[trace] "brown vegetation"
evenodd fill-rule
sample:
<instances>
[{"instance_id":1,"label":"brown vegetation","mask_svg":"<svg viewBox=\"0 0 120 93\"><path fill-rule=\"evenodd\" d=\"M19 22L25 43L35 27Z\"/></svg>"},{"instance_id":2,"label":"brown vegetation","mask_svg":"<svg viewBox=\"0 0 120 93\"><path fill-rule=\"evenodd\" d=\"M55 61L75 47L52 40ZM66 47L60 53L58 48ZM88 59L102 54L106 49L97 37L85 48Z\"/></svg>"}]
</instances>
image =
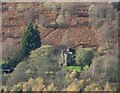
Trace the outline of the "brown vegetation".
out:
<instances>
[{"instance_id":1,"label":"brown vegetation","mask_svg":"<svg viewBox=\"0 0 120 93\"><path fill-rule=\"evenodd\" d=\"M64 16L66 21L67 25L66 29L60 28L54 30L54 28L47 28L42 25L47 22L48 20L48 23L53 22L54 22L58 13L59 12L48 10L46 9L42 3L6 3L2 5L2 6L4 10L2 13L4 15L2 19L3 24L2 28L3 38L4 43L6 41L4 40L10 37L11 37L18 40L19 43L19 38L20 38L27 24L28 20L32 17L34 17L35 22L39 22L35 24L37 24L41 33L42 43L43 44L49 44L55 46L55 47L60 45L63 43L63 39L67 31L68 39L70 40L67 40L71 43L72 47L77 47L81 45L85 46L86 47L92 47L96 45L98 45L98 41L97 34L94 30L89 27L88 17L84 15L88 15L86 11L85 11L87 7L86 7L81 4L80 5L80 9L78 9L78 16L74 16L77 14L77 10L73 16L67 16L69 15ZM75 8L74 4L70 3L72 4L69 4L65 7L68 7L69 13L73 13L72 9L70 12L71 7L72 8ZM78 3L76 7L78 7L79 5ZM41 18L44 19L42 22L41 19ZM36 10L33 10L33 6L34 8ZM79 16L79 15L83 15L84 16ZM43 18L43 16L45 17L47 18ZM43 21L45 20L45 22ZM4 9L5 8L7 9Z\"/></svg>"}]
</instances>

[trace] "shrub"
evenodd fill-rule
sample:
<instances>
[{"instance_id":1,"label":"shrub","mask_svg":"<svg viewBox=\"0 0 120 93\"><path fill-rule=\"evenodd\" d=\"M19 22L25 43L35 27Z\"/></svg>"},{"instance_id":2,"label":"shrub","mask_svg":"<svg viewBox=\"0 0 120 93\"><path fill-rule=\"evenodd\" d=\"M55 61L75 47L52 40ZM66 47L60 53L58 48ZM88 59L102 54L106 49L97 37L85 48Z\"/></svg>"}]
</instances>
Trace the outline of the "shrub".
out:
<instances>
[{"instance_id":1,"label":"shrub","mask_svg":"<svg viewBox=\"0 0 120 93\"><path fill-rule=\"evenodd\" d=\"M66 91L75 91L73 92L78 91L79 91L80 88L79 87L76 83L72 82L69 86L68 85L66 89L63 90Z\"/></svg>"},{"instance_id":2,"label":"shrub","mask_svg":"<svg viewBox=\"0 0 120 93\"><path fill-rule=\"evenodd\" d=\"M17 3L19 4L16 4L16 9L19 13L20 12L24 11L26 7L25 4L21 3Z\"/></svg>"},{"instance_id":3,"label":"shrub","mask_svg":"<svg viewBox=\"0 0 120 93\"><path fill-rule=\"evenodd\" d=\"M82 68L86 65L89 65L89 67L92 62L92 57L93 59L94 55L93 53L94 53L92 49L90 48L81 48L76 51L76 56L75 60L78 65L80 65L82 70L84 69Z\"/></svg>"},{"instance_id":4,"label":"shrub","mask_svg":"<svg viewBox=\"0 0 120 93\"><path fill-rule=\"evenodd\" d=\"M100 34L100 35L101 43L100 41L101 46L105 46L105 44L107 44L111 47L112 46L116 43L118 42L118 28L117 21L114 21L110 24L112 25L105 25L104 23L103 27L102 25L100 29L98 29L98 30Z\"/></svg>"},{"instance_id":5,"label":"shrub","mask_svg":"<svg viewBox=\"0 0 120 93\"><path fill-rule=\"evenodd\" d=\"M57 11L61 9L62 3L57 3L59 2L55 3L57 2L46 2L48 3L44 3L44 7L49 10Z\"/></svg>"},{"instance_id":6,"label":"shrub","mask_svg":"<svg viewBox=\"0 0 120 93\"><path fill-rule=\"evenodd\" d=\"M110 82L117 82L118 80L118 67L117 69L118 65L118 59L115 55L115 54L112 55L108 54L104 54L104 56L101 56L94 58L89 70L89 72L93 74L97 74L99 77L100 78L104 81L105 80L109 81ZM100 82L102 82L101 80Z\"/></svg>"},{"instance_id":7,"label":"shrub","mask_svg":"<svg viewBox=\"0 0 120 93\"><path fill-rule=\"evenodd\" d=\"M113 55L109 55L109 54L105 56L107 58L104 59L104 63L106 75L106 79L110 82L118 82L118 57L117 57Z\"/></svg>"},{"instance_id":8,"label":"shrub","mask_svg":"<svg viewBox=\"0 0 120 93\"><path fill-rule=\"evenodd\" d=\"M16 85L14 85L11 91L17 91L22 92L22 89L23 83L19 82L21 83L19 83Z\"/></svg>"},{"instance_id":9,"label":"shrub","mask_svg":"<svg viewBox=\"0 0 120 93\"><path fill-rule=\"evenodd\" d=\"M3 63L2 68L9 68L14 67L22 60L23 56L23 50L17 43L13 38L8 38L2 45L2 62L3 60L2 65Z\"/></svg>"},{"instance_id":10,"label":"shrub","mask_svg":"<svg viewBox=\"0 0 120 93\"><path fill-rule=\"evenodd\" d=\"M47 22L48 21L44 22L43 26L47 28L52 28L57 29L58 26L56 22L47 23Z\"/></svg>"},{"instance_id":11,"label":"shrub","mask_svg":"<svg viewBox=\"0 0 120 93\"><path fill-rule=\"evenodd\" d=\"M45 87L43 78L37 78L34 80L33 78L31 83L31 80L28 81L28 85L31 86L33 92L34 91L42 91Z\"/></svg>"},{"instance_id":12,"label":"shrub","mask_svg":"<svg viewBox=\"0 0 120 93\"><path fill-rule=\"evenodd\" d=\"M85 87L84 91L101 91L102 90L100 86L99 88L99 85L96 83L91 83Z\"/></svg>"},{"instance_id":13,"label":"shrub","mask_svg":"<svg viewBox=\"0 0 120 93\"><path fill-rule=\"evenodd\" d=\"M83 91L86 84L85 80L81 79L78 84L79 84L80 90Z\"/></svg>"},{"instance_id":14,"label":"shrub","mask_svg":"<svg viewBox=\"0 0 120 93\"><path fill-rule=\"evenodd\" d=\"M58 90L60 90L64 87L67 87L68 85L71 81L71 80L68 73L66 70L62 69L59 71L57 71L55 75L53 80L52 80L57 87ZM66 75L67 73L68 75Z\"/></svg>"},{"instance_id":15,"label":"shrub","mask_svg":"<svg viewBox=\"0 0 120 93\"><path fill-rule=\"evenodd\" d=\"M23 87L22 91L27 91L31 92L32 90L30 85L26 82L22 84L24 85L21 87Z\"/></svg>"},{"instance_id":16,"label":"shrub","mask_svg":"<svg viewBox=\"0 0 120 93\"><path fill-rule=\"evenodd\" d=\"M80 5L80 3L73 2L75 3L71 2L73 3L66 3L62 8L63 11L66 11L69 16L73 16L78 14L79 9Z\"/></svg>"},{"instance_id":17,"label":"shrub","mask_svg":"<svg viewBox=\"0 0 120 93\"><path fill-rule=\"evenodd\" d=\"M104 73L105 69L103 65L104 57L102 56L98 56L100 57L96 57L94 58L92 63L89 69L89 72L96 74L99 74Z\"/></svg>"},{"instance_id":18,"label":"shrub","mask_svg":"<svg viewBox=\"0 0 120 93\"><path fill-rule=\"evenodd\" d=\"M44 88L44 91L57 91L57 87L52 83L49 85L48 86L45 90Z\"/></svg>"},{"instance_id":19,"label":"shrub","mask_svg":"<svg viewBox=\"0 0 120 93\"><path fill-rule=\"evenodd\" d=\"M41 47L36 49L36 50L30 52L30 54L29 58L34 58L35 60L36 57L43 56L50 56L52 54L53 48L49 45L42 45Z\"/></svg>"},{"instance_id":20,"label":"shrub","mask_svg":"<svg viewBox=\"0 0 120 93\"><path fill-rule=\"evenodd\" d=\"M100 6L96 5L91 5L89 10L92 10L90 11L89 12L90 21L92 18L94 20L91 25L97 28L100 28L102 25L108 23L106 24L111 24L111 22L117 18L115 9L112 8L114 7L110 4L102 3L104 4L98 5Z\"/></svg>"},{"instance_id":21,"label":"shrub","mask_svg":"<svg viewBox=\"0 0 120 93\"><path fill-rule=\"evenodd\" d=\"M18 82L22 82L28 80L26 79L32 78L43 77L47 79L51 79L52 77L55 73L55 72L59 70L61 68L58 68L58 64L57 55L55 55L53 50L54 50L51 46L47 45L42 45L41 47L35 50L31 51L31 53L28 59L26 59L22 62L20 62L17 66L15 70L10 76L7 81L8 81L6 85L10 85L12 86L13 84L17 84ZM49 74L46 74L47 73Z\"/></svg>"},{"instance_id":22,"label":"shrub","mask_svg":"<svg viewBox=\"0 0 120 93\"><path fill-rule=\"evenodd\" d=\"M41 47L33 51L31 51L31 53L29 57L30 60L29 60L31 63L31 67L33 67L33 66L37 69L39 74L45 74L45 72L53 71L53 72L57 70L59 70L58 65L57 55L54 54L54 48L53 48L49 45L42 45Z\"/></svg>"},{"instance_id":23,"label":"shrub","mask_svg":"<svg viewBox=\"0 0 120 93\"><path fill-rule=\"evenodd\" d=\"M56 29L58 26L56 22L51 22L49 25L50 27Z\"/></svg>"},{"instance_id":24,"label":"shrub","mask_svg":"<svg viewBox=\"0 0 120 93\"><path fill-rule=\"evenodd\" d=\"M79 75L77 71L75 71L75 70L71 72L69 76L71 79L79 78L78 77Z\"/></svg>"},{"instance_id":25,"label":"shrub","mask_svg":"<svg viewBox=\"0 0 120 93\"><path fill-rule=\"evenodd\" d=\"M30 78L27 82L19 82L19 83L14 85L11 90L12 91L14 91L19 92L17 91L21 92L30 91L28 92L37 91L41 91L45 88L44 81L42 78L38 78L34 79Z\"/></svg>"},{"instance_id":26,"label":"shrub","mask_svg":"<svg viewBox=\"0 0 120 93\"><path fill-rule=\"evenodd\" d=\"M64 15L62 13L58 15L56 19L57 26L61 28L67 27L66 26L66 24Z\"/></svg>"},{"instance_id":27,"label":"shrub","mask_svg":"<svg viewBox=\"0 0 120 93\"><path fill-rule=\"evenodd\" d=\"M15 69L15 71L12 71L14 72L10 74L9 79L8 77L6 81L8 82L5 82L5 86L6 85L10 88L15 84L16 84L20 82L27 81L25 80L29 79L29 76L25 73L28 68L29 70L29 64L26 62L20 62Z\"/></svg>"},{"instance_id":28,"label":"shrub","mask_svg":"<svg viewBox=\"0 0 120 93\"><path fill-rule=\"evenodd\" d=\"M113 91L112 87L110 86L109 82L106 82L105 86L104 87L104 91Z\"/></svg>"}]
</instances>

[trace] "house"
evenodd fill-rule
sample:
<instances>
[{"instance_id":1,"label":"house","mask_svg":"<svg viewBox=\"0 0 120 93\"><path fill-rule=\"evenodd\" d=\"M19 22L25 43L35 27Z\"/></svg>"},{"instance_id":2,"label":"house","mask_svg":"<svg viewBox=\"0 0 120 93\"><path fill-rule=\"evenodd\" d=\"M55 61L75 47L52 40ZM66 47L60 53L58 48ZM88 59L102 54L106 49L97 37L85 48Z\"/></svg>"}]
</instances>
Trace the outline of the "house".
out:
<instances>
[{"instance_id":1,"label":"house","mask_svg":"<svg viewBox=\"0 0 120 93\"><path fill-rule=\"evenodd\" d=\"M70 48L66 48L68 49L62 49L61 53L60 57L61 55L61 61L60 59L59 65L63 67L68 66L72 66L74 63L74 58L73 51L70 51Z\"/></svg>"}]
</instances>

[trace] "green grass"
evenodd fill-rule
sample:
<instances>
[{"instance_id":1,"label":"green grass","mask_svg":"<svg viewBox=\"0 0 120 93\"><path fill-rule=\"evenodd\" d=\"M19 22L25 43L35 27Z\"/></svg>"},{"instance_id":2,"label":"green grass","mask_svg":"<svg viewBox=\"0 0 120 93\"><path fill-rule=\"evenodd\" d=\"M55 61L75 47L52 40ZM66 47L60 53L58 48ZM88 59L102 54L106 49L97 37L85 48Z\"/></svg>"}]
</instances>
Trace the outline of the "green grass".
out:
<instances>
[{"instance_id":1,"label":"green grass","mask_svg":"<svg viewBox=\"0 0 120 93\"><path fill-rule=\"evenodd\" d=\"M88 70L89 66L87 65L85 66L84 66L83 70L86 71L84 70Z\"/></svg>"},{"instance_id":2,"label":"green grass","mask_svg":"<svg viewBox=\"0 0 120 93\"><path fill-rule=\"evenodd\" d=\"M65 69L70 71L74 71L74 70L78 72L81 72L81 67L79 66L69 66L65 67ZM88 69L89 67L87 64L83 69L84 71Z\"/></svg>"},{"instance_id":3,"label":"green grass","mask_svg":"<svg viewBox=\"0 0 120 93\"><path fill-rule=\"evenodd\" d=\"M81 72L81 67L79 66L69 66L64 68L67 70L72 71L74 70L78 72Z\"/></svg>"}]
</instances>

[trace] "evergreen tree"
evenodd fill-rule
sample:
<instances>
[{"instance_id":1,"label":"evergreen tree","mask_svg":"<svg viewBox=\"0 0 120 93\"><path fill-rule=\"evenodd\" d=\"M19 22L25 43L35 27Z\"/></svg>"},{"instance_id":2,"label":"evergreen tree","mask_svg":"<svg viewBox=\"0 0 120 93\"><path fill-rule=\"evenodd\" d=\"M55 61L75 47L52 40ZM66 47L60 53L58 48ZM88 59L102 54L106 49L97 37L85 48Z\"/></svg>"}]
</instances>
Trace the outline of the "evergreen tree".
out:
<instances>
[{"instance_id":1,"label":"evergreen tree","mask_svg":"<svg viewBox=\"0 0 120 93\"><path fill-rule=\"evenodd\" d=\"M24 50L24 56L28 56L30 51L35 49L41 46L41 41L40 43L41 40L40 39L39 32L36 25L35 29L33 26L33 23L30 23L27 28L25 32L23 33L20 43L21 46Z\"/></svg>"}]
</instances>

